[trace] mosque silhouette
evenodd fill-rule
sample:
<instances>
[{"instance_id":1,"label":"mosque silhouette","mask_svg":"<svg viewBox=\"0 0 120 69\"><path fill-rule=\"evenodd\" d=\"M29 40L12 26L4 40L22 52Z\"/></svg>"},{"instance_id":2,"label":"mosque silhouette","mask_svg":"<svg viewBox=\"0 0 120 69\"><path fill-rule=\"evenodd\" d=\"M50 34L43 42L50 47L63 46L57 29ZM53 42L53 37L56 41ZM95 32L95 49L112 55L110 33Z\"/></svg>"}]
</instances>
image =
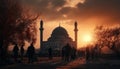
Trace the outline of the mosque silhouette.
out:
<instances>
[{"instance_id":1,"label":"mosque silhouette","mask_svg":"<svg viewBox=\"0 0 120 69\"><path fill-rule=\"evenodd\" d=\"M53 53L57 54L61 51L62 47L66 45L68 42L70 46L76 48L77 48L77 33L78 31L77 26L77 22L74 23L74 32L75 38L74 36L75 40L74 42L73 40L70 36L69 38L69 35L65 28L64 28L60 26L56 27L52 32L51 36L49 37L47 41L43 41L43 30L44 32L43 24L44 24L42 20L40 22L40 30L39 28L40 32L40 52L45 54L46 53L47 53L49 48L52 48L53 49Z\"/></svg>"}]
</instances>

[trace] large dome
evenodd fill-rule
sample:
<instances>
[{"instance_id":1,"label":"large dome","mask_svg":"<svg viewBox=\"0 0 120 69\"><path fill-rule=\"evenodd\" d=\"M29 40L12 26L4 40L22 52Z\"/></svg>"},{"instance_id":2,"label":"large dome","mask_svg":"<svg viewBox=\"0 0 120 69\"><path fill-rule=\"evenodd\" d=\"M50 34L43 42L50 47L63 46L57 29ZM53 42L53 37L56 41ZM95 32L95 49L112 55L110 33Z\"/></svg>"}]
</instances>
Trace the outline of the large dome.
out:
<instances>
[{"instance_id":1,"label":"large dome","mask_svg":"<svg viewBox=\"0 0 120 69\"><path fill-rule=\"evenodd\" d=\"M69 36L67 32L63 27L59 26L60 27L56 27L53 31L51 35L52 37L61 36L68 37Z\"/></svg>"}]
</instances>

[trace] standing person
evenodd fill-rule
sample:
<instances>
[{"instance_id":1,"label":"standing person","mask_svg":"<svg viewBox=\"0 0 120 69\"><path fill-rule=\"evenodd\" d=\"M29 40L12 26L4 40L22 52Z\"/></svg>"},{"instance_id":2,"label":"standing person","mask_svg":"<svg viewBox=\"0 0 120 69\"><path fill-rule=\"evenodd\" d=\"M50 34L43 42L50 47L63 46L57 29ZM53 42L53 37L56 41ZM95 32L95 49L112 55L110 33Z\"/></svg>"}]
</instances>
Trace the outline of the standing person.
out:
<instances>
[{"instance_id":1,"label":"standing person","mask_svg":"<svg viewBox=\"0 0 120 69\"><path fill-rule=\"evenodd\" d=\"M89 60L90 56L90 54L89 47L86 47L86 60Z\"/></svg>"},{"instance_id":2,"label":"standing person","mask_svg":"<svg viewBox=\"0 0 120 69\"><path fill-rule=\"evenodd\" d=\"M65 59L65 47L66 46L62 47L62 55L61 53L62 57L63 62Z\"/></svg>"},{"instance_id":3,"label":"standing person","mask_svg":"<svg viewBox=\"0 0 120 69\"><path fill-rule=\"evenodd\" d=\"M91 59L93 60L95 56L95 49L92 45L91 50Z\"/></svg>"},{"instance_id":4,"label":"standing person","mask_svg":"<svg viewBox=\"0 0 120 69\"><path fill-rule=\"evenodd\" d=\"M76 50L73 46L73 48L71 48L71 58L73 61L76 57Z\"/></svg>"},{"instance_id":5,"label":"standing person","mask_svg":"<svg viewBox=\"0 0 120 69\"><path fill-rule=\"evenodd\" d=\"M52 49L51 46L48 50L49 59L52 59L53 58L52 53Z\"/></svg>"},{"instance_id":6,"label":"standing person","mask_svg":"<svg viewBox=\"0 0 120 69\"><path fill-rule=\"evenodd\" d=\"M98 49L98 44L96 44L94 48L94 50L95 56L94 54L96 60L98 57L99 47Z\"/></svg>"},{"instance_id":7,"label":"standing person","mask_svg":"<svg viewBox=\"0 0 120 69\"><path fill-rule=\"evenodd\" d=\"M24 55L24 50L25 52L24 47L24 46L23 44L20 48L20 52L21 60L22 62Z\"/></svg>"},{"instance_id":8,"label":"standing person","mask_svg":"<svg viewBox=\"0 0 120 69\"><path fill-rule=\"evenodd\" d=\"M15 62L19 61L18 60L17 61L19 49L17 44L16 43L13 49L13 54Z\"/></svg>"},{"instance_id":9,"label":"standing person","mask_svg":"<svg viewBox=\"0 0 120 69\"><path fill-rule=\"evenodd\" d=\"M71 50L71 46L67 43L67 45L65 47L65 61L70 61Z\"/></svg>"},{"instance_id":10,"label":"standing person","mask_svg":"<svg viewBox=\"0 0 120 69\"><path fill-rule=\"evenodd\" d=\"M28 59L29 63L33 63L34 61L35 49L33 45L33 43L30 43L32 44L28 47L27 52Z\"/></svg>"}]
</instances>

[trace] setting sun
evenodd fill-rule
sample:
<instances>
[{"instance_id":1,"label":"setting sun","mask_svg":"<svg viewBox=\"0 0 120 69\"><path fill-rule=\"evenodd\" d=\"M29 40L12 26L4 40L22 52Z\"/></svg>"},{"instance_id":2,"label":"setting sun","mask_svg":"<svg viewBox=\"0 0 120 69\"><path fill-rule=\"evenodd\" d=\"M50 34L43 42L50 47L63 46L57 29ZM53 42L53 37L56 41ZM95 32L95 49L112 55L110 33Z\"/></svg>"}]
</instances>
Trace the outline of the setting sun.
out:
<instances>
[{"instance_id":1,"label":"setting sun","mask_svg":"<svg viewBox=\"0 0 120 69\"><path fill-rule=\"evenodd\" d=\"M87 34L83 36L83 41L86 42L91 42L92 40L92 36Z\"/></svg>"}]
</instances>

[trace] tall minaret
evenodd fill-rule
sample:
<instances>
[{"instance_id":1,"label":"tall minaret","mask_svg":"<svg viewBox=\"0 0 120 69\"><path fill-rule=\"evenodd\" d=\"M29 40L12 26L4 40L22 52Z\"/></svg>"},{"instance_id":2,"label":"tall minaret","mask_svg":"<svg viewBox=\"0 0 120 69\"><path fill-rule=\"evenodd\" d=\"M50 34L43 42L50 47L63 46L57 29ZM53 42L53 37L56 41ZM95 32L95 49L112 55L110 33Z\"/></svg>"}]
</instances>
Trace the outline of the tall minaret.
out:
<instances>
[{"instance_id":1,"label":"tall minaret","mask_svg":"<svg viewBox=\"0 0 120 69\"><path fill-rule=\"evenodd\" d=\"M75 36L75 47L77 50L77 33L78 31L77 26L77 22L74 23L75 29L74 28Z\"/></svg>"},{"instance_id":2,"label":"tall minaret","mask_svg":"<svg viewBox=\"0 0 120 69\"><path fill-rule=\"evenodd\" d=\"M42 50L43 42L43 29L44 31L43 25L43 21L41 19L40 24L40 30L39 28L40 32L40 47Z\"/></svg>"}]
</instances>

